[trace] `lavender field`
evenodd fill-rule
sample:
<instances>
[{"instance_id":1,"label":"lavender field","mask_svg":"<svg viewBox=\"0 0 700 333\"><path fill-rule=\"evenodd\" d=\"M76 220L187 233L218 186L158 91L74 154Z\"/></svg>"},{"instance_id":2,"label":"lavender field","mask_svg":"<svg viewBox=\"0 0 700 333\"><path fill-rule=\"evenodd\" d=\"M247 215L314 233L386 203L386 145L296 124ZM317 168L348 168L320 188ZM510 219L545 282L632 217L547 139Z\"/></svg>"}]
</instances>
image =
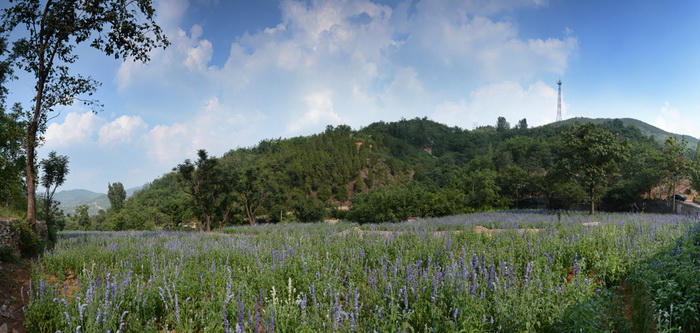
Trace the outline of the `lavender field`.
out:
<instances>
[{"instance_id":1,"label":"lavender field","mask_svg":"<svg viewBox=\"0 0 700 333\"><path fill-rule=\"evenodd\" d=\"M391 224L361 225L344 222L333 224L286 224L228 228L212 234L188 232L123 232L63 233L57 246L33 265L31 299L25 312L27 329L38 332L275 332L448 332L579 332L698 331L700 287L697 283L700 236L695 218L673 215L625 214L587 215L493 212Z\"/></svg>"}]
</instances>

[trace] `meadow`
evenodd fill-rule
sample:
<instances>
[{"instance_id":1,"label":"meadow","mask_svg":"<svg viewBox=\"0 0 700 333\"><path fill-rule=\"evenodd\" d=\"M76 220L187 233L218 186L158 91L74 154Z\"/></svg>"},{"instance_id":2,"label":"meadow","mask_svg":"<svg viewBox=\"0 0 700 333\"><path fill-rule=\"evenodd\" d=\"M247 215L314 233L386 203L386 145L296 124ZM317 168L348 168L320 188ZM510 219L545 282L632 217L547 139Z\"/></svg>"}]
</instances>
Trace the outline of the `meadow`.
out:
<instances>
[{"instance_id":1,"label":"meadow","mask_svg":"<svg viewBox=\"0 0 700 333\"><path fill-rule=\"evenodd\" d=\"M391 224L284 224L225 228L213 233L177 232L62 232L55 248L42 256L33 264L30 300L25 313L25 326L32 332L445 332L585 332L698 331L700 288L696 281L700 251L700 234L697 218L675 215L629 214L582 215L522 212L489 212ZM477 233L477 226L492 230Z\"/></svg>"}]
</instances>

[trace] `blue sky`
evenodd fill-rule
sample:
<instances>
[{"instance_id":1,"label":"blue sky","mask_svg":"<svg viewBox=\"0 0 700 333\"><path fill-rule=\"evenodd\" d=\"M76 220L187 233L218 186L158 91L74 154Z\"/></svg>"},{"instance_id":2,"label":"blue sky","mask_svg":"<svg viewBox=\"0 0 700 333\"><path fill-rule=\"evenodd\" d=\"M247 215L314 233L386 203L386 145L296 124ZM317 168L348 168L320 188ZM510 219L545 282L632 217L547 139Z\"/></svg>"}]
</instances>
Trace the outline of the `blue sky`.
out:
<instances>
[{"instance_id":1,"label":"blue sky","mask_svg":"<svg viewBox=\"0 0 700 333\"><path fill-rule=\"evenodd\" d=\"M328 125L348 124L356 129L376 121L420 117L463 128L494 124L501 115L513 124L524 117L532 127L553 122L556 117L557 79L563 80L563 117L635 118L672 132L700 137L700 36L700 3L689 1L476 0L470 1L426 0L387 1L353 0L301 1L155 0L159 22L173 43L169 49L153 51L151 63L119 62L83 47L74 72L89 74L103 83L95 95L106 107L96 115L80 105L64 107L50 123L40 158L52 151L69 156L71 173L62 189L82 188L105 193L109 182L122 182L127 188L141 185L159 177L203 147L216 157L234 148L251 146L266 138L292 137L320 132ZM21 101L28 105L31 83L22 78L10 84L12 94L7 102Z\"/></svg>"}]
</instances>

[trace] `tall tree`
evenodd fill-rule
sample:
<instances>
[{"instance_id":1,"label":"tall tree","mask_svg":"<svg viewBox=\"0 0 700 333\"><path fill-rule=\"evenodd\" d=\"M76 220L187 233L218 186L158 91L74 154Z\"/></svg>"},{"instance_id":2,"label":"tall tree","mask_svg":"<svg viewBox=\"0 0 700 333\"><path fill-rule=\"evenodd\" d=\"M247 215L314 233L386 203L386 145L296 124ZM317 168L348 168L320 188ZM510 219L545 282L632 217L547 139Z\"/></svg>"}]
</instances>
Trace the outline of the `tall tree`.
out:
<instances>
[{"instance_id":1,"label":"tall tree","mask_svg":"<svg viewBox=\"0 0 700 333\"><path fill-rule=\"evenodd\" d=\"M523 130L527 130L528 128L528 126L526 118L524 118L520 120L517 125L516 125L518 129Z\"/></svg>"},{"instance_id":2,"label":"tall tree","mask_svg":"<svg viewBox=\"0 0 700 333\"><path fill-rule=\"evenodd\" d=\"M45 188L44 201L44 214L47 224L51 224L52 199L56 189L64 183L69 172L68 163L69 160L67 156L61 155L57 155L55 151L51 151L46 159L41 159L40 166L43 172L43 177L41 177L41 185Z\"/></svg>"},{"instance_id":3,"label":"tall tree","mask_svg":"<svg viewBox=\"0 0 700 333\"><path fill-rule=\"evenodd\" d=\"M173 169L177 174L181 189L192 197L196 213L200 218L198 221L198 229L201 231L205 228L207 232L211 232L211 220L213 215L216 210L218 202L218 197L229 191L224 188L227 182L221 182L221 171L217 168L218 160L214 158L210 158L206 150L202 149L198 151L198 159L194 164L188 159ZM204 219L204 226L201 220L202 216Z\"/></svg>"},{"instance_id":4,"label":"tall tree","mask_svg":"<svg viewBox=\"0 0 700 333\"><path fill-rule=\"evenodd\" d=\"M0 98L0 106L4 103L7 92L7 89L4 84L11 76L13 71L12 62L10 58L6 56L9 50L7 40L7 36L3 34L0 34Z\"/></svg>"},{"instance_id":5,"label":"tall tree","mask_svg":"<svg viewBox=\"0 0 700 333\"><path fill-rule=\"evenodd\" d=\"M78 225L84 229L87 230L90 226L90 220L88 211L89 209L88 205L82 204L84 205L78 205L75 209L75 219Z\"/></svg>"},{"instance_id":6,"label":"tall tree","mask_svg":"<svg viewBox=\"0 0 700 333\"><path fill-rule=\"evenodd\" d=\"M700 142L698 142L691 164L692 167L691 172L691 185L694 190L700 192Z\"/></svg>"},{"instance_id":7,"label":"tall tree","mask_svg":"<svg viewBox=\"0 0 700 333\"><path fill-rule=\"evenodd\" d=\"M126 192L122 183L118 182L112 184L108 183L108 199L110 203L112 210L116 213L120 211L124 206L124 202L126 199Z\"/></svg>"},{"instance_id":8,"label":"tall tree","mask_svg":"<svg viewBox=\"0 0 700 333\"><path fill-rule=\"evenodd\" d=\"M519 203L521 196L521 190L527 186L529 176L527 172L518 166L511 163L510 165L506 166L502 174L498 179L501 181L499 186L504 194L515 203L515 207L519 209Z\"/></svg>"},{"instance_id":9,"label":"tall tree","mask_svg":"<svg viewBox=\"0 0 700 333\"><path fill-rule=\"evenodd\" d=\"M15 66L33 76L34 84L34 94L32 112L26 131L27 138L26 143L27 219L33 224L36 220L35 173L35 151L39 134L45 130L48 115L55 107L71 105L83 95L92 95L99 83L89 76L71 73L70 66L78 60L77 46L87 44L109 56L145 62L149 60L149 53L153 48L166 47L169 43L161 29L154 21L155 13L151 0L105 0L101 1L47 0L11 0L12 4L0 12L0 35L6 35L13 31L18 38L13 41L10 58ZM89 105L97 105L96 100L80 100Z\"/></svg>"},{"instance_id":10,"label":"tall tree","mask_svg":"<svg viewBox=\"0 0 700 333\"><path fill-rule=\"evenodd\" d=\"M510 129L510 123L506 121L506 118L504 117L498 117L497 122L496 128L497 132L502 132Z\"/></svg>"},{"instance_id":11,"label":"tall tree","mask_svg":"<svg viewBox=\"0 0 700 333\"><path fill-rule=\"evenodd\" d=\"M661 161L660 169L664 182L666 182L668 191L667 198L675 211L676 200L675 199L676 189L679 182L684 179L692 176L693 172L693 165L692 161L688 156L690 153L687 147L687 142L684 137L679 141L674 137L668 137L664 144Z\"/></svg>"},{"instance_id":12,"label":"tall tree","mask_svg":"<svg viewBox=\"0 0 700 333\"><path fill-rule=\"evenodd\" d=\"M568 131L561 134L563 145L560 157L560 162L565 171L576 180L587 191L590 202L590 215L595 214L595 203L598 197L596 187L606 185L609 180L619 169L619 165L629 157L629 146L627 141L623 141L608 130L598 127L590 122L572 128Z\"/></svg>"},{"instance_id":13,"label":"tall tree","mask_svg":"<svg viewBox=\"0 0 700 333\"><path fill-rule=\"evenodd\" d=\"M250 225L256 225L256 213L270 201L273 192L270 188L274 182L270 178L270 174L261 168L252 167L248 167L237 175L237 179L233 191L240 200L243 205L247 219Z\"/></svg>"},{"instance_id":14,"label":"tall tree","mask_svg":"<svg viewBox=\"0 0 700 333\"><path fill-rule=\"evenodd\" d=\"M25 136L24 132L25 120L26 116L22 111L20 106L17 103L8 114L0 103L0 193L1 203L7 206L12 206L19 205L26 190L23 182L25 161L23 145Z\"/></svg>"}]
</instances>

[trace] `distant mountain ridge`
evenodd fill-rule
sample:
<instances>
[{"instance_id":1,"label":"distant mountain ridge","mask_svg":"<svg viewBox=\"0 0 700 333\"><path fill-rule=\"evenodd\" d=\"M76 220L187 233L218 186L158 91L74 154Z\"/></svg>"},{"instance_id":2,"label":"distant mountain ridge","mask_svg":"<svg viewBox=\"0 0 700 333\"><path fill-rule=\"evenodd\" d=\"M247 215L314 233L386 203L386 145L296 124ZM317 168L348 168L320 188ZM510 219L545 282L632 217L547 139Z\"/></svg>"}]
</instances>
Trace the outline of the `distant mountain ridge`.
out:
<instances>
[{"instance_id":1,"label":"distant mountain ridge","mask_svg":"<svg viewBox=\"0 0 700 333\"><path fill-rule=\"evenodd\" d=\"M111 206L106 193L99 193L82 189L74 189L72 190L63 190L55 193L53 199L60 202L59 208L67 214L73 214L77 206L82 205L88 205L88 212L90 216L94 216L101 210L108 210ZM143 188L143 185L125 190L127 197L129 197L139 190Z\"/></svg>"},{"instance_id":2,"label":"distant mountain ridge","mask_svg":"<svg viewBox=\"0 0 700 333\"><path fill-rule=\"evenodd\" d=\"M644 135L653 137L658 142L662 144L665 142L668 137L674 137L680 140L680 139L685 138L688 143L688 148L695 149L700 141L699 139L688 135L684 135L668 132L659 128L639 120L631 118L594 118L577 117L568 119L559 122L550 124L548 125L561 124L572 125L578 123L586 123L588 122L596 124L606 123L614 120L615 119L619 119L626 126L633 126L639 129Z\"/></svg>"}]
</instances>

